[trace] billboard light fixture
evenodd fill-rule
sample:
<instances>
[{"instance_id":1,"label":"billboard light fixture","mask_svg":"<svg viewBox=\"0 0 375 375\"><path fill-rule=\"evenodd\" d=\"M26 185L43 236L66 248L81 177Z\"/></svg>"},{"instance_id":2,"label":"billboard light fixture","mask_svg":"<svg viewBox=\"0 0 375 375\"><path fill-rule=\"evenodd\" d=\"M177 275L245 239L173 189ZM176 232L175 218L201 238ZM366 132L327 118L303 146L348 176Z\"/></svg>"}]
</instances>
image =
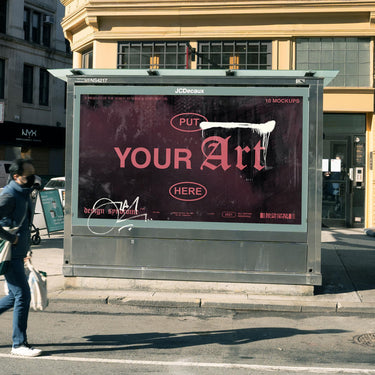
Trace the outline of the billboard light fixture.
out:
<instances>
[{"instance_id":1,"label":"billboard light fixture","mask_svg":"<svg viewBox=\"0 0 375 375\"><path fill-rule=\"evenodd\" d=\"M148 70L147 72L149 75L150 76L159 76L159 72L156 70L150 70L152 69Z\"/></svg>"},{"instance_id":2,"label":"billboard light fixture","mask_svg":"<svg viewBox=\"0 0 375 375\"><path fill-rule=\"evenodd\" d=\"M224 73L226 73L226 76L236 76L236 72L232 70L228 70Z\"/></svg>"}]
</instances>

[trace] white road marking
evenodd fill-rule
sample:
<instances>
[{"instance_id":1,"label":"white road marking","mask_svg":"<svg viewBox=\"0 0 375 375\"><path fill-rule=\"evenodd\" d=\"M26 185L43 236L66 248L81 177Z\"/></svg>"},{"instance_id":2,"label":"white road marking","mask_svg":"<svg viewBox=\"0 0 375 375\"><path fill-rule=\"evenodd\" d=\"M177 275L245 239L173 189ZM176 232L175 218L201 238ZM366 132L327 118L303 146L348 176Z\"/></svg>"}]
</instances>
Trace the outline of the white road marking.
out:
<instances>
[{"instance_id":1,"label":"white road marking","mask_svg":"<svg viewBox=\"0 0 375 375\"><path fill-rule=\"evenodd\" d=\"M375 374L375 369L355 368L320 367L290 366L280 366L248 364L232 363L214 363L182 361L156 361L136 360L114 359L101 358L79 357L57 356L24 357L8 354L0 353L0 358L26 359L39 360L78 362L96 363L121 364L134 365L157 366L182 367L196 367L217 368L240 369L246 369L256 371L272 371L276 372L285 371L300 373L322 374L322 372L332 374Z\"/></svg>"}]
</instances>

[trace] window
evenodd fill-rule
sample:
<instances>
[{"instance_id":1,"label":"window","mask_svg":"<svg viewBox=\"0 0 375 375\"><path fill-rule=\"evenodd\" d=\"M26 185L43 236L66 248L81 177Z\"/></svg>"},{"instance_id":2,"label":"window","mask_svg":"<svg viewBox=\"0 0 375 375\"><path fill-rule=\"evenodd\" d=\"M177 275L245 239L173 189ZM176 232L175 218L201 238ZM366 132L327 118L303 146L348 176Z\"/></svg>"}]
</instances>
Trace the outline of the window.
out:
<instances>
[{"instance_id":1,"label":"window","mask_svg":"<svg viewBox=\"0 0 375 375\"><path fill-rule=\"evenodd\" d=\"M32 15L32 41L35 43L40 43L41 31L41 14L37 12L33 12Z\"/></svg>"},{"instance_id":2,"label":"window","mask_svg":"<svg viewBox=\"0 0 375 375\"><path fill-rule=\"evenodd\" d=\"M23 102L26 103L33 103L33 67L29 65L24 65L23 80Z\"/></svg>"},{"instance_id":3,"label":"window","mask_svg":"<svg viewBox=\"0 0 375 375\"><path fill-rule=\"evenodd\" d=\"M31 11L28 9L24 9L24 21L23 25L24 31L24 39L26 40L30 40L30 25Z\"/></svg>"},{"instance_id":4,"label":"window","mask_svg":"<svg viewBox=\"0 0 375 375\"><path fill-rule=\"evenodd\" d=\"M43 25L43 35L42 44L47 47L50 47L51 41L51 24L49 23L44 22Z\"/></svg>"},{"instance_id":5,"label":"window","mask_svg":"<svg viewBox=\"0 0 375 375\"><path fill-rule=\"evenodd\" d=\"M6 26L7 16L6 18L7 12L7 0L0 0L0 33L6 33Z\"/></svg>"},{"instance_id":6,"label":"window","mask_svg":"<svg viewBox=\"0 0 375 375\"><path fill-rule=\"evenodd\" d=\"M24 39L31 42L35 43L40 44L46 47L51 47L51 37L52 27L54 20L53 16L41 13L25 7L24 12L24 22L23 26L24 30Z\"/></svg>"},{"instance_id":7,"label":"window","mask_svg":"<svg viewBox=\"0 0 375 375\"><path fill-rule=\"evenodd\" d=\"M249 70L270 69L272 68L272 45L271 41L207 41L198 43L198 60L197 69L245 69Z\"/></svg>"},{"instance_id":8,"label":"window","mask_svg":"<svg viewBox=\"0 0 375 375\"><path fill-rule=\"evenodd\" d=\"M82 68L87 69L92 69L93 67L93 51L91 50L88 51L83 53L82 56Z\"/></svg>"},{"instance_id":9,"label":"window","mask_svg":"<svg viewBox=\"0 0 375 375\"><path fill-rule=\"evenodd\" d=\"M298 38L296 41L296 69L307 70L339 70L337 77L331 82L329 86L352 87L367 87L371 86L370 77L370 38L342 37L335 38Z\"/></svg>"},{"instance_id":10,"label":"window","mask_svg":"<svg viewBox=\"0 0 375 375\"><path fill-rule=\"evenodd\" d=\"M44 106L48 106L49 102L49 74L47 70L43 68L40 69L39 86L39 104Z\"/></svg>"},{"instance_id":11,"label":"window","mask_svg":"<svg viewBox=\"0 0 375 375\"><path fill-rule=\"evenodd\" d=\"M118 47L118 69L186 69L188 64L186 60L187 42L119 42Z\"/></svg>"},{"instance_id":12,"label":"window","mask_svg":"<svg viewBox=\"0 0 375 375\"><path fill-rule=\"evenodd\" d=\"M5 89L5 61L4 59L0 59L0 99L4 99Z\"/></svg>"}]
</instances>

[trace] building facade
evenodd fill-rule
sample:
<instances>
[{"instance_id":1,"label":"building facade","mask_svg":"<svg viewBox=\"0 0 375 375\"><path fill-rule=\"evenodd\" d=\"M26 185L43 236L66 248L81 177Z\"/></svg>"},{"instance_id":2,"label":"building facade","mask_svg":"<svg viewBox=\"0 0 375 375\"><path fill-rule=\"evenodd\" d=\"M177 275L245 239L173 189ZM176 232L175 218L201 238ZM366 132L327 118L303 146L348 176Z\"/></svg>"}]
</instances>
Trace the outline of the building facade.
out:
<instances>
[{"instance_id":1,"label":"building facade","mask_svg":"<svg viewBox=\"0 0 375 375\"><path fill-rule=\"evenodd\" d=\"M322 172L323 176L323 226L368 227L375 225L374 193L375 189L374 162L374 61L375 5L374 1L302 0L287 1L281 0L205 1L170 0L163 2L151 2L144 0L60 0L65 7L65 16L61 24L65 35L70 42L73 53L73 68L148 69L213 69L302 70L336 70L340 72L324 92L324 128Z\"/></svg>"},{"instance_id":2,"label":"building facade","mask_svg":"<svg viewBox=\"0 0 375 375\"><path fill-rule=\"evenodd\" d=\"M59 2L51 0L32 1L22 0L0 0L0 126L1 130L0 145L0 160L12 160L17 157L32 157L39 175L64 175L65 121L65 84L49 75L48 69L71 67L72 57L69 44L65 39L60 23L64 15L64 7Z\"/></svg>"}]
</instances>

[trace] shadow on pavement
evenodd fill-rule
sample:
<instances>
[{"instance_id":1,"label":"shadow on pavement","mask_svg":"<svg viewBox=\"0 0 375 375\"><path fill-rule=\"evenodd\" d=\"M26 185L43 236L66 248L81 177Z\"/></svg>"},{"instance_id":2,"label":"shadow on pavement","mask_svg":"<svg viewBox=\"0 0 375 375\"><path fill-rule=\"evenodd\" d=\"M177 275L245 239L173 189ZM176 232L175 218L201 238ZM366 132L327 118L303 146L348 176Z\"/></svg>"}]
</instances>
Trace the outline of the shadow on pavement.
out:
<instances>
[{"instance_id":1,"label":"shadow on pavement","mask_svg":"<svg viewBox=\"0 0 375 375\"><path fill-rule=\"evenodd\" d=\"M375 279L374 275L375 265L375 238L368 236L364 233L359 231L354 233L351 231L347 232L339 230L330 230L328 238L323 232L322 253L322 266L323 286L316 288L316 294L332 294L347 293L357 291L375 289ZM325 243L324 239L328 240Z\"/></svg>"},{"instance_id":2,"label":"shadow on pavement","mask_svg":"<svg viewBox=\"0 0 375 375\"><path fill-rule=\"evenodd\" d=\"M44 355L51 355L71 353L94 352L101 352L119 350L132 350L152 348L153 349L170 349L186 347L191 347L210 344L229 345L241 345L258 341L290 337L298 335L309 335L338 334L348 332L344 330L334 329L308 330L302 330L290 328L270 327L264 328L257 328L226 330L212 331L203 331L176 333L165 333L155 332L135 334L94 335L83 337L83 342L73 343L65 343L38 345L38 347L54 347L61 346L61 349L43 351Z\"/></svg>"},{"instance_id":3,"label":"shadow on pavement","mask_svg":"<svg viewBox=\"0 0 375 375\"><path fill-rule=\"evenodd\" d=\"M47 250L50 248L63 248L63 238L57 238L51 237L53 238L43 237L40 244L31 246L31 250L45 249Z\"/></svg>"}]
</instances>

